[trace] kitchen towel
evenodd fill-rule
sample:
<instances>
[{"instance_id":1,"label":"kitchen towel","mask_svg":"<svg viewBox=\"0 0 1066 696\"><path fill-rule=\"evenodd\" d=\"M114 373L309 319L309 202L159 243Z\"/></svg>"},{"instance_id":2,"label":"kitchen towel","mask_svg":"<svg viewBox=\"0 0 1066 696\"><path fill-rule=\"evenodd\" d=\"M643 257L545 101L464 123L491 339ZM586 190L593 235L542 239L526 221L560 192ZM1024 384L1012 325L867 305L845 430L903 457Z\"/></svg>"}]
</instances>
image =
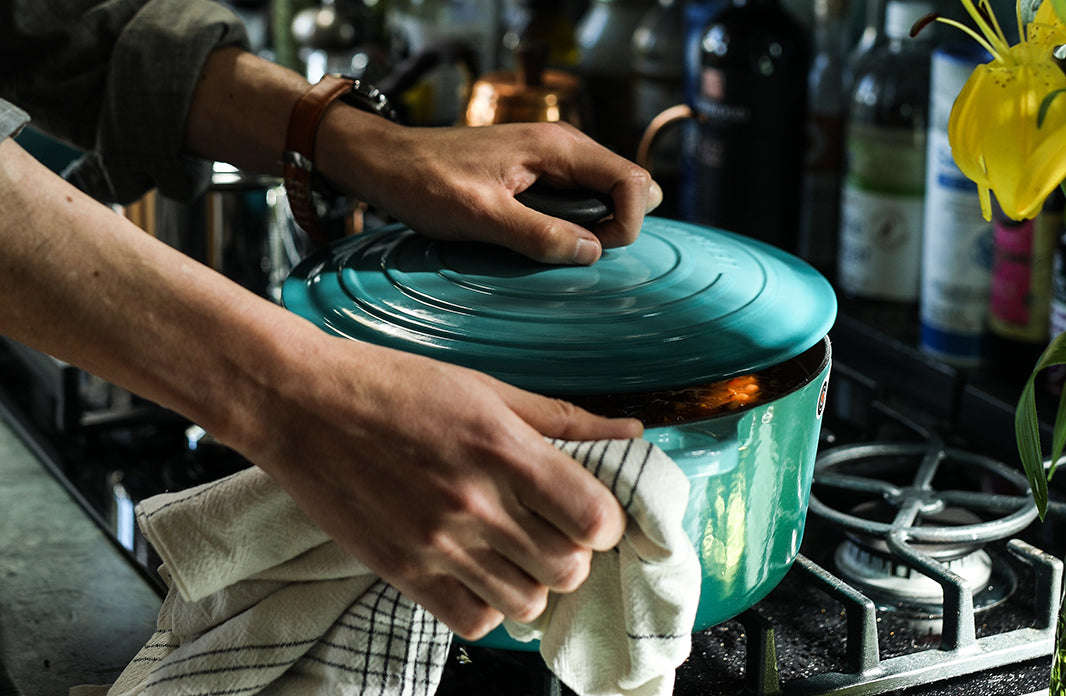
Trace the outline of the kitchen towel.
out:
<instances>
[{"instance_id":1,"label":"kitchen towel","mask_svg":"<svg viewBox=\"0 0 1066 696\"><path fill-rule=\"evenodd\" d=\"M109 691L109 696L218 694L286 696L348 693L429 696L436 691L452 636L445 626L348 555L305 516L267 474L253 467L213 483L147 499L137 508L138 524L165 562L161 571L170 588L159 613L156 631Z\"/></svg>"},{"instance_id":2,"label":"kitchen towel","mask_svg":"<svg viewBox=\"0 0 1066 696\"><path fill-rule=\"evenodd\" d=\"M436 692L452 636L445 626L352 558L303 515L287 495L262 471L254 467L215 482L146 499L137 509L139 526L165 562L160 570L170 589L159 612L157 630L107 693L111 696L152 696L166 694L256 694L275 696L345 693L427 696ZM680 523L689 483L673 461L646 440L581 442L552 441L608 484L631 515L624 539L615 551L594 554L589 578L575 593L551 596L548 610L531 625L507 624L508 631L522 640L539 638L546 662L561 680L582 696L617 694L648 696L671 693L675 666L687 657L700 583L699 563Z\"/></svg>"},{"instance_id":3,"label":"kitchen towel","mask_svg":"<svg viewBox=\"0 0 1066 696\"><path fill-rule=\"evenodd\" d=\"M589 577L573 594L550 594L548 607L537 620L527 625L505 620L505 629L517 640L540 639L540 651L549 667L563 682L581 696L666 696L672 694L676 667L688 657L702 576L700 562L682 524L689 493L689 482L683 472L663 451L644 439L588 442L555 441L555 445L583 464L613 491L630 518L623 539L613 552L593 554Z\"/></svg>"}]
</instances>

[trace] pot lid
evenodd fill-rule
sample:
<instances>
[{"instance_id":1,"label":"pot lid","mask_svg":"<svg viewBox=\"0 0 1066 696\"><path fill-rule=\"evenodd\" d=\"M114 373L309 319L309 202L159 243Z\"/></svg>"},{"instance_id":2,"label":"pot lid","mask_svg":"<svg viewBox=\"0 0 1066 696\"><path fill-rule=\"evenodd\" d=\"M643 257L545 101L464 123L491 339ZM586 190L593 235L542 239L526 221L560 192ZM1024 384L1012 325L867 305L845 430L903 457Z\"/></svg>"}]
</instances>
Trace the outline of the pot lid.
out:
<instances>
[{"instance_id":1,"label":"pot lid","mask_svg":"<svg viewBox=\"0 0 1066 696\"><path fill-rule=\"evenodd\" d=\"M282 304L334 334L416 353L479 370L525 389L554 395L634 392L690 385L762 369L795 357L824 337L836 318L836 297L828 281L804 261L756 240L716 229L648 216L639 238L629 246L607 250L592 267L543 265L495 245L435 241L398 224L344 239L302 261L284 282Z\"/></svg>"}]
</instances>

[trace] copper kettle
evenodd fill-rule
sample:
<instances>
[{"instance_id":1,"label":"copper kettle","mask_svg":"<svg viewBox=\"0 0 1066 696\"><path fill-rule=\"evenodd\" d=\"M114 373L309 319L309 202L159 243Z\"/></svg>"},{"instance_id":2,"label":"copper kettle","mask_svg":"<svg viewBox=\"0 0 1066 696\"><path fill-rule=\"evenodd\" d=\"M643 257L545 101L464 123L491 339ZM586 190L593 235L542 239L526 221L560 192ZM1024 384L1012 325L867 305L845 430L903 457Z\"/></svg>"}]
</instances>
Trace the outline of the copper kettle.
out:
<instances>
[{"instance_id":1,"label":"copper kettle","mask_svg":"<svg viewBox=\"0 0 1066 696\"><path fill-rule=\"evenodd\" d=\"M522 45L515 50L516 71L495 71L481 76L472 87L463 120L464 125L479 126L511 122L566 122L578 128L582 127L581 83L578 77L565 71L545 68L548 48L544 45Z\"/></svg>"}]
</instances>

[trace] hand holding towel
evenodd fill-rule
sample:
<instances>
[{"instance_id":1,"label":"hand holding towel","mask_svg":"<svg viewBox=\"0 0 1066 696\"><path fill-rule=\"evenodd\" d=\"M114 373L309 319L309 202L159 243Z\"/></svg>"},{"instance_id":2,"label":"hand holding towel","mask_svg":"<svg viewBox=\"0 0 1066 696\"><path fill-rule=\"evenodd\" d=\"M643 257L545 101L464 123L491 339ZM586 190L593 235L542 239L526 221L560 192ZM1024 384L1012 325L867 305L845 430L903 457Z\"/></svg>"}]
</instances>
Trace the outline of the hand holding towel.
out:
<instances>
[{"instance_id":1,"label":"hand holding towel","mask_svg":"<svg viewBox=\"0 0 1066 696\"><path fill-rule=\"evenodd\" d=\"M158 616L158 629L108 692L110 696L151 696L168 694L301 695L351 693L405 696L431 696L437 689L452 636L445 626L348 555L306 517L268 475L254 467L212 483L147 499L138 508L138 524L165 562L161 572L171 587ZM551 596L548 609L531 625L506 624L521 639L539 638L548 666L578 694L667 695L672 689L674 668L687 657L700 580L699 563L681 525L689 485L682 472L662 451L643 440L575 443L552 441L596 474L616 494L631 517L624 538L617 550L594 554L590 578L573 594Z\"/></svg>"},{"instance_id":2,"label":"hand holding towel","mask_svg":"<svg viewBox=\"0 0 1066 696\"><path fill-rule=\"evenodd\" d=\"M554 443L591 471L616 495L629 517L623 539L614 552L593 554L589 578L572 594L551 594L547 610L531 625L505 621L505 629L517 640L540 639L540 651L551 670L568 686L582 696L668 696L673 690L675 668L688 657L691 649L691 633L699 598L701 568L692 544L683 529L683 517L689 493L689 482L681 470L664 452L645 440Z\"/></svg>"}]
</instances>

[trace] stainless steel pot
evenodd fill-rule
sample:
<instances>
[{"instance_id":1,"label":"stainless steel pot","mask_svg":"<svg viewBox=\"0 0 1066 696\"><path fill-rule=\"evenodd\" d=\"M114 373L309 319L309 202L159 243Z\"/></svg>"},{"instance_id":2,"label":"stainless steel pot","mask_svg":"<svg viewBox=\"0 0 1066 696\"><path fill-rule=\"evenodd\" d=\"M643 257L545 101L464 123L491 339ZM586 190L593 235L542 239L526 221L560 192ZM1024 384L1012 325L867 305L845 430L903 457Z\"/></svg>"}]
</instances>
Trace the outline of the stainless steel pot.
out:
<instances>
[{"instance_id":1,"label":"stainless steel pot","mask_svg":"<svg viewBox=\"0 0 1066 696\"><path fill-rule=\"evenodd\" d=\"M281 285L292 268L316 248L291 217L283 184L278 178L248 174L224 163L215 162L208 191L190 203L179 202L153 191L137 202L125 208L125 215L140 227L159 239L230 278L256 293L279 301Z\"/></svg>"}]
</instances>

